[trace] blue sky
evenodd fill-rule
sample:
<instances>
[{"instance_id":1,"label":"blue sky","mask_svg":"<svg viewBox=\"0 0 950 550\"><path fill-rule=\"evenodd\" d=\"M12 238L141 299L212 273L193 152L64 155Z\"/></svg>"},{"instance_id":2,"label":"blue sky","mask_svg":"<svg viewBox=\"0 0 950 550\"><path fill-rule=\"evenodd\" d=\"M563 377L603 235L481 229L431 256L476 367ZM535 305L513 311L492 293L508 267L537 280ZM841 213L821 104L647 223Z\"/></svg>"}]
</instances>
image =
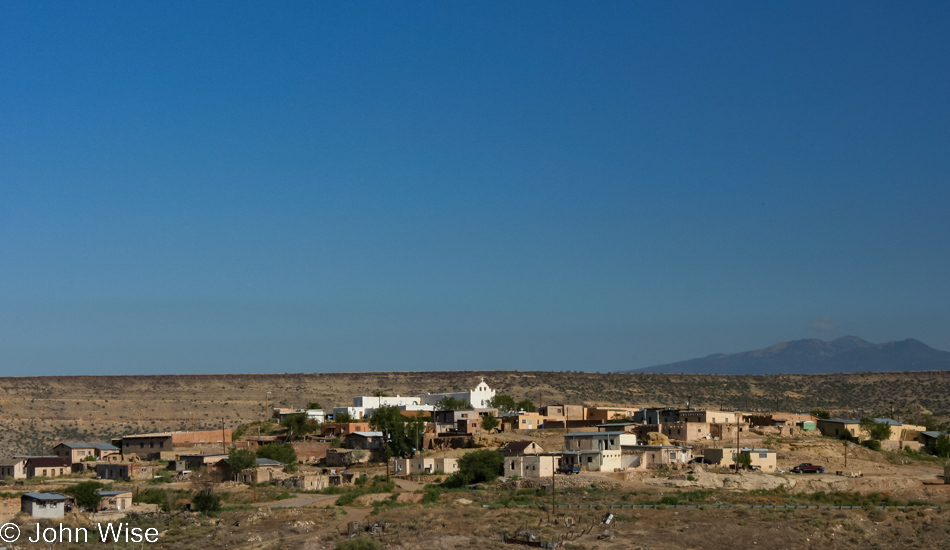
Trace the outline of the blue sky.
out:
<instances>
[{"instance_id":1,"label":"blue sky","mask_svg":"<svg viewBox=\"0 0 950 550\"><path fill-rule=\"evenodd\" d=\"M950 3L675 3L494 2L490 3L65 3L1 1L0 6L0 364L5 375L357 371L455 369L623 370L724 352L744 351L792 339L857 335L876 342L913 337L950 350L950 101Z\"/></svg>"}]
</instances>

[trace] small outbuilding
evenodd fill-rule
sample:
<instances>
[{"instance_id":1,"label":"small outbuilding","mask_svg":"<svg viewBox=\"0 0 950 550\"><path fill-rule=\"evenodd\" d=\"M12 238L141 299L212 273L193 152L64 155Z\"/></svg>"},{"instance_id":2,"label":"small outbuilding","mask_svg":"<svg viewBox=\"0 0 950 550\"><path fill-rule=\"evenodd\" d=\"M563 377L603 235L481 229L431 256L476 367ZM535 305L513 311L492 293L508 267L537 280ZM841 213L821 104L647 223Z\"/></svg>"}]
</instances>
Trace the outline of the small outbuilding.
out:
<instances>
[{"instance_id":1,"label":"small outbuilding","mask_svg":"<svg viewBox=\"0 0 950 550\"><path fill-rule=\"evenodd\" d=\"M21 511L35 518L63 518L66 511L71 508L71 497L58 493L33 492L21 495Z\"/></svg>"}]
</instances>

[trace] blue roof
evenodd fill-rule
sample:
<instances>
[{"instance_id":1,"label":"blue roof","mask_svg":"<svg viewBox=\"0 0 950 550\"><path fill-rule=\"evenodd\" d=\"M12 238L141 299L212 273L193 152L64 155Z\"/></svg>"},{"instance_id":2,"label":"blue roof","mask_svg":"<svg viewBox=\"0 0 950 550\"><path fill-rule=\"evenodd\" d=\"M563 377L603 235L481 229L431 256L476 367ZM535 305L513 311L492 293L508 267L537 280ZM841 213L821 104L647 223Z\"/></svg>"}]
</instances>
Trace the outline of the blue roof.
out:
<instances>
[{"instance_id":1,"label":"blue roof","mask_svg":"<svg viewBox=\"0 0 950 550\"><path fill-rule=\"evenodd\" d=\"M33 492L22 495L23 498L28 498L33 500L44 501L59 501L70 500L70 497L59 493L39 493Z\"/></svg>"},{"instance_id":2,"label":"blue roof","mask_svg":"<svg viewBox=\"0 0 950 550\"><path fill-rule=\"evenodd\" d=\"M942 432L938 431L925 431L920 433L928 437L936 439L942 435L946 435Z\"/></svg>"},{"instance_id":3,"label":"blue roof","mask_svg":"<svg viewBox=\"0 0 950 550\"><path fill-rule=\"evenodd\" d=\"M118 451L119 449L111 444L102 442L64 442L59 445L61 445L70 448L92 448L102 450L113 450Z\"/></svg>"},{"instance_id":4,"label":"blue roof","mask_svg":"<svg viewBox=\"0 0 950 550\"><path fill-rule=\"evenodd\" d=\"M131 493L131 490L124 491L116 490L98 490L95 494L102 496L116 496Z\"/></svg>"}]
</instances>

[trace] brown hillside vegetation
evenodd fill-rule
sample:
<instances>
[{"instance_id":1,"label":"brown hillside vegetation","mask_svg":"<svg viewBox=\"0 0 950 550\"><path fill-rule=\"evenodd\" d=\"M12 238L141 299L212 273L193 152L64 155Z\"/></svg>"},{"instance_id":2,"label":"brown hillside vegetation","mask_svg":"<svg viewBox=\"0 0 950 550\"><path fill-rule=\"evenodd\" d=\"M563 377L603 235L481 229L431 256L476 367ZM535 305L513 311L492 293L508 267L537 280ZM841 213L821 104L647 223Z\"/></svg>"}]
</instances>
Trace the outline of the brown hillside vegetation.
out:
<instances>
[{"instance_id":1,"label":"brown hillside vegetation","mask_svg":"<svg viewBox=\"0 0 950 550\"><path fill-rule=\"evenodd\" d=\"M753 410L779 409L804 412L817 406L839 414L859 410L884 414L892 405L905 414L933 413L941 416L950 412L950 372L865 373L828 375L733 376L514 371L445 371L435 372L189 375L135 376L0 377L0 415L6 429L0 433L0 457L22 452L39 452L59 440L101 439L133 432L230 427L265 418L265 406L300 407L315 400L327 407L349 404L352 397L381 391L392 396L472 389L482 377L498 392L545 403L575 403L642 406L683 405L689 397L693 406Z\"/></svg>"}]
</instances>

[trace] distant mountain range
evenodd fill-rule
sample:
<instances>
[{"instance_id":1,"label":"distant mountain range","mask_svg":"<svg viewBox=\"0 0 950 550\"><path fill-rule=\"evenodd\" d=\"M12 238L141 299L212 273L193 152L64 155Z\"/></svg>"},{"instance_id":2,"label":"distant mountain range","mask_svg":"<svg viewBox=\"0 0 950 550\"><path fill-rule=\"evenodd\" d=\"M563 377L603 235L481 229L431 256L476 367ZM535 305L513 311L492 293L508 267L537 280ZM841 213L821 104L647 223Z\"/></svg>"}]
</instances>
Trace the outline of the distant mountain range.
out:
<instances>
[{"instance_id":1,"label":"distant mountain range","mask_svg":"<svg viewBox=\"0 0 950 550\"><path fill-rule=\"evenodd\" d=\"M784 342L759 350L730 354L715 354L705 357L639 369L624 371L631 373L711 374L743 374L754 375L923 371L950 370L950 352L936 350L917 340L911 339L874 344L854 336L847 336L830 341L807 339Z\"/></svg>"}]
</instances>

